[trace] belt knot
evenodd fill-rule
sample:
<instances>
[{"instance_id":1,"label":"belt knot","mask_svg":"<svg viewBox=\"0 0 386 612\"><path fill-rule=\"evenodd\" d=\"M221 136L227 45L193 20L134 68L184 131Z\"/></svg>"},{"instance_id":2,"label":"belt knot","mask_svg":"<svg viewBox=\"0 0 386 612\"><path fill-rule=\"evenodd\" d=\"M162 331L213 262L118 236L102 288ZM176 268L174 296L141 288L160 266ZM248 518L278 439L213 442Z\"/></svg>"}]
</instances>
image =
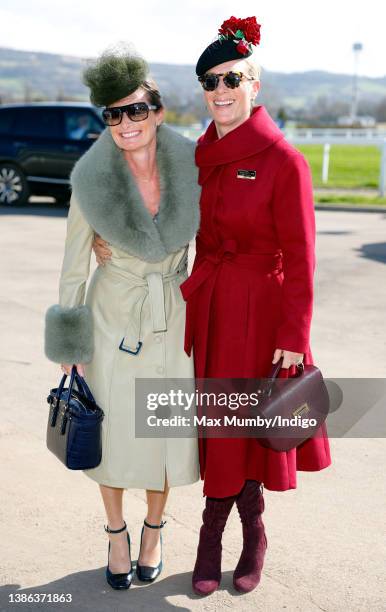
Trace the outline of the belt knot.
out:
<instances>
[{"instance_id":1,"label":"belt knot","mask_svg":"<svg viewBox=\"0 0 386 612\"><path fill-rule=\"evenodd\" d=\"M222 243L216 252L206 257L214 263L218 264L225 260L232 260L237 253L237 245L236 240L232 239L225 239Z\"/></svg>"}]
</instances>

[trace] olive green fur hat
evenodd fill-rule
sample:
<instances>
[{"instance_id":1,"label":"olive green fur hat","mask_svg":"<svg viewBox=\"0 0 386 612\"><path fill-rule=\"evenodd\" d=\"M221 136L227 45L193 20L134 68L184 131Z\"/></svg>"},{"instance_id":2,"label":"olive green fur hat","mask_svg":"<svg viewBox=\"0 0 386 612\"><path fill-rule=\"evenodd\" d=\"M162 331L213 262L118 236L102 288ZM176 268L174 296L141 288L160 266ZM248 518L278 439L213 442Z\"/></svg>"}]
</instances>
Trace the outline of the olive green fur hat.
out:
<instances>
[{"instance_id":1,"label":"olive green fur hat","mask_svg":"<svg viewBox=\"0 0 386 612\"><path fill-rule=\"evenodd\" d=\"M145 81L149 71L146 61L134 51L132 47L126 46L121 46L117 48L110 48L103 52L99 58L89 64L83 73L83 82L90 90L90 99L93 104L97 106L107 106L131 94Z\"/></svg>"}]
</instances>

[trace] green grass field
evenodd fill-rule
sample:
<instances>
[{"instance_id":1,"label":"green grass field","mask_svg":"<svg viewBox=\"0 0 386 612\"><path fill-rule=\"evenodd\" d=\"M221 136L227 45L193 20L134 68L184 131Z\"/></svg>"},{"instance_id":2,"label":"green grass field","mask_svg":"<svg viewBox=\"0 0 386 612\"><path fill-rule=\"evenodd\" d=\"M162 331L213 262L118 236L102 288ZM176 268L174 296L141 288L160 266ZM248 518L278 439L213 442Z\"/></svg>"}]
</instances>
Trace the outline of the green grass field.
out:
<instances>
[{"instance_id":1,"label":"green grass field","mask_svg":"<svg viewBox=\"0 0 386 612\"><path fill-rule=\"evenodd\" d=\"M330 194L314 194L314 202L318 204L327 204L332 206L337 205L348 205L351 207L360 207L367 206L373 208L386 206L386 197L382 197L374 196L374 197L362 195L359 196L350 194L349 195L335 194L333 192Z\"/></svg>"},{"instance_id":2,"label":"green grass field","mask_svg":"<svg viewBox=\"0 0 386 612\"><path fill-rule=\"evenodd\" d=\"M351 189L362 188L377 188L379 179L381 150L376 146L361 146L339 145L331 145L330 152L329 175L328 183L322 184L322 173L323 145L295 145L306 157L311 167L314 187L343 188Z\"/></svg>"}]
</instances>

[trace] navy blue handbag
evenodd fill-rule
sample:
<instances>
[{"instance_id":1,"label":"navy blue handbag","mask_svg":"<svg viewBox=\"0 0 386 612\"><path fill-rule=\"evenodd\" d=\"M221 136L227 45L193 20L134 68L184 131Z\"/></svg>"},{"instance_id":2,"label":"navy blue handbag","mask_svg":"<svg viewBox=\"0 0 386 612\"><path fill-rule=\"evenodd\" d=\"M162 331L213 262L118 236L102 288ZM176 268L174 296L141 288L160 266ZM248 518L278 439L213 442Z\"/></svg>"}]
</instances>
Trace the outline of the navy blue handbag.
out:
<instances>
[{"instance_id":1,"label":"navy blue handbag","mask_svg":"<svg viewBox=\"0 0 386 612\"><path fill-rule=\"evenodd\" d=\"M99 465L102 457L102 444L101 427L104 416L103 410L98 406L84 378L79 375L74 364L71 373L69 388L63 388L68 374L64 374L58 388L51 389L47 401L50 406L46 437L47 447L67 468L75 470L89 469ZM77 388L73 387L75 382Z\"/></svg>"}]
</instances>

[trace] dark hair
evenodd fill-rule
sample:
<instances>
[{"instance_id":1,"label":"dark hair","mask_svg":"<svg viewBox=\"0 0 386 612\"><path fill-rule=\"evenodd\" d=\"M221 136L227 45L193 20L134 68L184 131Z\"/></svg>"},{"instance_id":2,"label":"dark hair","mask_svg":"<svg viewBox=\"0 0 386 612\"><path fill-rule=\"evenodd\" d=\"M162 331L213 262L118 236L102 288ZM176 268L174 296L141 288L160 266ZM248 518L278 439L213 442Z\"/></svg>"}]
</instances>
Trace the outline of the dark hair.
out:
<instances>
[{"instance_id":1,"label":"dark hair","mask_svg":"<svg viewBox=\"0 0 386 612\"><path fill-rule=\"evenodd\" d=\"M158 107L158 110L165 108L162 101L160 92L157 84L153 78L149 77L140 85L146 92L147 98L149 103Z\"/></svg>"}]
</instances>

